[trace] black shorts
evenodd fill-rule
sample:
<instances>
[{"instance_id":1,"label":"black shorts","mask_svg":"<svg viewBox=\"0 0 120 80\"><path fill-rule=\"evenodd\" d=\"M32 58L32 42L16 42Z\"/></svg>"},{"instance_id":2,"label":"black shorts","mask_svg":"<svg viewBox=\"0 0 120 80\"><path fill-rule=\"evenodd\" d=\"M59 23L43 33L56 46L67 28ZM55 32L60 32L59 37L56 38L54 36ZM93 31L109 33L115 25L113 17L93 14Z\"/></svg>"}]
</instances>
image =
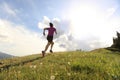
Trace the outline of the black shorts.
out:
<instances>
[{"instance_id":1,"label":"black shorts","mask_svg":"<svg viewBox=\"0 0 120 80\"><path fill-rule=\"evenodd\" d=\"M49 36L48 34L47 38L48 42L52 42L53 40L53 36Z\"/></svg>"}]
</instances>

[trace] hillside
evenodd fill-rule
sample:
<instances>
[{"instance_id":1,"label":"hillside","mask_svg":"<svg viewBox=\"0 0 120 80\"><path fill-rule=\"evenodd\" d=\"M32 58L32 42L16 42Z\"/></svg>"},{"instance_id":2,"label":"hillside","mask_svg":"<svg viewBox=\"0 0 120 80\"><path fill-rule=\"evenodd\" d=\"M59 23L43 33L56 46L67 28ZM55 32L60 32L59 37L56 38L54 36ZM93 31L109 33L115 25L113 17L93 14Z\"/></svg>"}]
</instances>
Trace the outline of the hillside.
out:
<instances>
[{"instance_id":1,"label":"hillside","mask_svg":"<svg viewBox=\"0 0 120 80\"><path fill-rule=\"evenodd\" d=\"M15 57L14 56L1 52L0 53L0 59L4 59L9 58Z\"/></svg>"},{"instance_id":2,"label":"hillside","mask_svg":"<svg viewBox=\"0 0 120 80\"><path fill-rule=\"evenodd\" d=\"M0 80L120 80L120 52L114 52L109 50L103 49L98 49L88 52L77 51L69 52L59 52L45 55L47 56L43 58L40 57L42 56L38 54L22 57L18 57L10 59L2 60L0 60L0 61L4 63L3 65L0 65Z\"/></svg>"}]
</instances>

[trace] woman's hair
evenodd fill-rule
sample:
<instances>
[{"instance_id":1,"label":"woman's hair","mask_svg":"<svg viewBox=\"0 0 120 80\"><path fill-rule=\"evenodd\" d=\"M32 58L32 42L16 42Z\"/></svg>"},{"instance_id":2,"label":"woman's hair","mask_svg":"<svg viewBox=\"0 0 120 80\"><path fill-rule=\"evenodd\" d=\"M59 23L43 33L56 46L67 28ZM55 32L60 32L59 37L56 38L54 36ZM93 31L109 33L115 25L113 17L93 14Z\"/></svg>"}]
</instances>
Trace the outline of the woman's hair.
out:
<instances>
[{"instance_id":1,"label":"woman's hair","mask_svg":"<svg viewBox=\"0 0 120 80\"><path fill-rule=\"evenodd\" d=\"M51 23L49 23L50 27L53 27L53 23L49 22Z\"/></svg>"}]
</instances>

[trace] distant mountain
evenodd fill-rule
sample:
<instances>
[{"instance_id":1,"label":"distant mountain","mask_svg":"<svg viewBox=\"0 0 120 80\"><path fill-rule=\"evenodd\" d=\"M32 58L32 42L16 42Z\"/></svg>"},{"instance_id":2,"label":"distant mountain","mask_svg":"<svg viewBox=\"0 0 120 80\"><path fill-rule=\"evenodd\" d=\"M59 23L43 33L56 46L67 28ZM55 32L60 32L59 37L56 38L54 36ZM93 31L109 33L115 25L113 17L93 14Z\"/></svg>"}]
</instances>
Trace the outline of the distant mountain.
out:
<instances>
[{"instance_id":1,"label":"distant mountain","mask_svg":"<svg viewBox=\"0 0 120 80\"><path fill-rule=\"evenodd\" d=\"M7 54L5 54L7 53L0 52L0 59L11 58L15 56Z\"/></svg>"}]
</instances>

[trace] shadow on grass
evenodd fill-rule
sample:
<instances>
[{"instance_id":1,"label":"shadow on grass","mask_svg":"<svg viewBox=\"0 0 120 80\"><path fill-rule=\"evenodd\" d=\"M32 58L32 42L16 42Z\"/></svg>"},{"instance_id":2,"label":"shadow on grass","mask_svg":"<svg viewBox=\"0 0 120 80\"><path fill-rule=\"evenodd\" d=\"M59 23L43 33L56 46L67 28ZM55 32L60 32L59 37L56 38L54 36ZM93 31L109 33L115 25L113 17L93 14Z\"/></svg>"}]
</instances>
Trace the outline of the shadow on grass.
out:
<instances>
[{"instance_id":1,"label":"shadow on grass","mask_svg":"<svg viewBox=\"0 0 120 80\"><path fill-rule=\"evenodd\" d=\"M120 49L116 48L108 47L106 48L104 49L106 49L116 53L117 54L119 54L120 56Z\"/></svg>"},{"instance_id":2,"label":"shadow on grass","mask_svg":"<svg viewBox=\"0 0 120 80\"><path fill-rule=\"evenodd\" d=\"M96 71L94 69L88 66L85 66L75 65L71 67L71 70L77 72L83 73L83 72L87 74L94 73Z\"/></svg>"}]
</instances>

